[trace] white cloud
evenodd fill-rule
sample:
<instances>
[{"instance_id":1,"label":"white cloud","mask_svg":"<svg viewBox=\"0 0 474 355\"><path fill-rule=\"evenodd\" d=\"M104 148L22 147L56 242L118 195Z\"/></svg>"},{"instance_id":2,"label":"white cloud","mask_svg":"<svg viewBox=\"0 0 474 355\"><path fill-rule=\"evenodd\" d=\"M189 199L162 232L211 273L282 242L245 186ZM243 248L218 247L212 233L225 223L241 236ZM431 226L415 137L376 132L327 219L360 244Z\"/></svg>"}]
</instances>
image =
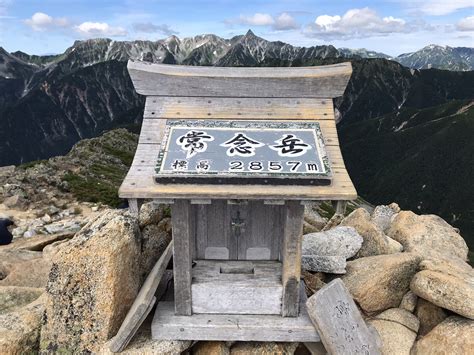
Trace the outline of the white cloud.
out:
<instances>
[{"instance_id":1,"label":"white cloud","mask_svg":"<svg viewBox=\"0 0 474 355\"><path fill-rule=\"evenodd\" d=\"M256 13L250 16L241 15L237 20L231 20L226 22L231 23L237 23L245 25L256 26L271 26L274 30L281 31L295 29L300 27L293 16L286 12L284 12L275 17L269 14L265 13Z\"/></svg>"},{"instance_id":2,"label":"white cloud","mask_svg":"<svg viewBox=\"0 0 474 355\"><path fill-rule=\"evenodd\" d=\"M282 12L275 20L275 24L274 22L273 28L277 30L289 30L299 28L299 26L293 16L285 12Z\"/></svg>"},{"instance_id":3,"label":"white cloud","mask_svg":"<svg viewBox=\"0 0 474 355\"><path fill-rule=\"evenodd\" d=\"M462 31L474 31L474 16L471 16L464 18L459 21L456 26L457 30Z\"/></svg>"},{"instance_id":4,"label":"white cloud","mask_svg":"<svg viewBox=\"0 0 474 355\"><path fill-rule=\"evenodd\" d=\"M410 9L414 10L419 11L427 15L438 16L446 15L457 11L463 9L474 8L474 0L403 0Z\"/></svg>"},{"instance_id":5,"label":"white cloud","mask_svg":"<svg viewBox=\"0 0 474 355\"><path fill-rule=\"evenodd\" d=\"M310 37L317 37L330 40L335 39L344 39L361 38L375 36L383 36L392 33L398 33L407 32L413 30L413 26L402 19L391 16L385 17L381 17L373 10L367 7L360 9L351 9L341 16L337 15L333 16L327 15L322 15L317 17L314 23L305 28L304 33Z\"/></svg>"},{"instance_id":6,"label":"white cloud","mask_svg":"<svg viewBox=\"0 0 474 355\"><path fill-rule=\"evenodd\" d=\"M265 26L272 25L276 22L275 21L271 15L263 13L255 13L255 14L251 16L247 16L241 15L240 18L240 23L248 25L259 26Z\"/></svg>"},{"instance_id":7,"label":"white cloud","mask_svg":"<svg viewBox=\"0 0 474 355\"><path fill-rule=\"evenodd\" d=\"M54 18L46 14L41 12L36 12L38 13L33 14L31 18L24 20L24 23L31 27L35 31L44 31L56 27L65 27L69 25L69 21L65 18Z\"/></svg>"},{"instance_id":8,"label":"white cloud","mask_svg":"<svg viewBox=\"0 0 474 355\"><path fill-rule=\"evenodd\" d=\"M127 35L127 31L124 28L111 26L107 23L93 22L84 22L79 25L74 27L75 31L83 36L88 37L107 36L112 37L123 36Z\"/></svg>"}]
</instances>

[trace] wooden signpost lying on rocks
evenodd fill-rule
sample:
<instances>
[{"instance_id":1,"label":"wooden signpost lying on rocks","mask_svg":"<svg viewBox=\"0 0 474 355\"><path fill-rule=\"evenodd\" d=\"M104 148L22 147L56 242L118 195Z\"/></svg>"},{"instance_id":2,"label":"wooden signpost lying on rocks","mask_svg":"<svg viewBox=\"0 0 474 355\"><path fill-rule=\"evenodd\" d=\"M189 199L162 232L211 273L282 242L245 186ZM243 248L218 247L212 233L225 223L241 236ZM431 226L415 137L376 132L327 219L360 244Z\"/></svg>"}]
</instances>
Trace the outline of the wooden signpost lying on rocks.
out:
<instances>
[{"instance_id":1,"label":"wooden signpost lying on rocks","mask_svg":"<svg viewBox=\"0 0 474 355\"><path fill-rule=\"evenodd\" d=\"M350 63L316 67L282 68L243 68L195 67L129 62L128 69L137 92L147 96L140 139L132 166L120 189L120 197L128 199L131 209L138 213L142 199L151 199L170 204L172 209L174 280L174 302L158 302L152 329L153 339L276 341L294 341L317 342L319 337L300 298L301 241L305 201L322 200L344 201L355 199L357 194L346 171L339 147L332 99L343 94L352 71Z\"/></svg>"}]
</instances>

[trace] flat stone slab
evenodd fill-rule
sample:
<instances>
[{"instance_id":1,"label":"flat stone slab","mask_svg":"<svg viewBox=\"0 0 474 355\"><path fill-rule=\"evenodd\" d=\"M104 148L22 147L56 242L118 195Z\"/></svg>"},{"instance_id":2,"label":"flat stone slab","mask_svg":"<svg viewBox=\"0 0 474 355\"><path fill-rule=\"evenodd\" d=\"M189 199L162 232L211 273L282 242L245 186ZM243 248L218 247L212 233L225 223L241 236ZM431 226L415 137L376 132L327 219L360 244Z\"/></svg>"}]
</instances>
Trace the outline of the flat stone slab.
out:
<instances>
[{"instance_id":1,"label":"flat stone slab","mask_svg":"<svg viewBox=\"0 0 474 355\"><path fill-rule=\"evenodd\" d=\"M321 340L329 354L335 355L356 354L366 354L375 355L381 354L377 343L377 338L366 325L356 305L341 279L336 279L322 288L312 296L308 300L306 304L309 316L320 334Z\"/></svg>"}]
</instances>

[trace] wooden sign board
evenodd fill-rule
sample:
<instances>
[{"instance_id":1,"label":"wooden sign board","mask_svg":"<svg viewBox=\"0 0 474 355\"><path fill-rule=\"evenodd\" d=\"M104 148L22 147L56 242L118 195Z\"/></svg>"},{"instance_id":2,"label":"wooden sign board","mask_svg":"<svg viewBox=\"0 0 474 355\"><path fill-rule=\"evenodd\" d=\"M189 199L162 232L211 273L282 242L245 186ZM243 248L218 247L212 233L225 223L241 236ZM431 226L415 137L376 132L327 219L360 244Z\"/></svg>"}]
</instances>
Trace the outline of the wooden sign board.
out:
<instances>
[{"instance_id":1,"label":"wooden sign board","mask_svg":"<svg viewBox=\"0 0 474 355\"><path fill-rule=\"evenodd\" d=\"M322 341L328 353L338 355L353 354L376 355L381 354L377 343L377 338L367 326L362 317L356 305L341 279L336 279L322 288L312 296L308 300L306 304L310 318L317 329Z\"/></svg>"},{"instance_id":2,"label":"wooden sign board","mask_svg":"<svg viewBox=\"0 0 474 355\"><path fill-rule=\"evenodd\" d=\"M266 184L329 185L331 180L330 164L325 150L323 136L318 122L258 121L237 121L182 120L168 122L158 160L155 179L159 183L187 182L192 183L246 184L251 183Z\"/></svg>"}]
</instances>

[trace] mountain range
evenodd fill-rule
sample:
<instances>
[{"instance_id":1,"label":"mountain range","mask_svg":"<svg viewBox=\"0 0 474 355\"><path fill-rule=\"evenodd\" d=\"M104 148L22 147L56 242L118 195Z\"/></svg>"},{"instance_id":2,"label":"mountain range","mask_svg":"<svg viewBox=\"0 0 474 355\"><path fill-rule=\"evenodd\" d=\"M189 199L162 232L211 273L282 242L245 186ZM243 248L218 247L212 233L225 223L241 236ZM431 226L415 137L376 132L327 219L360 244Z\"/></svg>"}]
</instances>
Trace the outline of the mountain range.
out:
<instances>
[{"instance_id":1,"label":"mountain range","mask_svg":"<svg viewBox=\"0 0 474 355\"><path fill-rule=\"evenodd\" d=\"M344 96L335 100L342 150L350 173L361 196L376 204L398 201L403 208L439 214L474 238L474 202L460 197L461 192L474 194L470 181L474 179L472 168L474 149L465 136L474 132L473 122L474 74L472 70L473 49L430 46L420 51L395 58L365 50L338 49L333 46L296 47L280 42L270 42L250 32L227 40L211 34L182 39L172 36L164 40L123 42L104 39L77 41L61 55L37 56L21 52L9 53L0 48L0 165L16 164L65 154L77 141L98 135L113 128L140 124L144 99L135 93L126 68L126 61L130 59L173 64L231 66L300 66L329 64L350 60L353 65L353 74ZM458 71L432 69L438 65Z\"/></svg>"}]
</instances>

